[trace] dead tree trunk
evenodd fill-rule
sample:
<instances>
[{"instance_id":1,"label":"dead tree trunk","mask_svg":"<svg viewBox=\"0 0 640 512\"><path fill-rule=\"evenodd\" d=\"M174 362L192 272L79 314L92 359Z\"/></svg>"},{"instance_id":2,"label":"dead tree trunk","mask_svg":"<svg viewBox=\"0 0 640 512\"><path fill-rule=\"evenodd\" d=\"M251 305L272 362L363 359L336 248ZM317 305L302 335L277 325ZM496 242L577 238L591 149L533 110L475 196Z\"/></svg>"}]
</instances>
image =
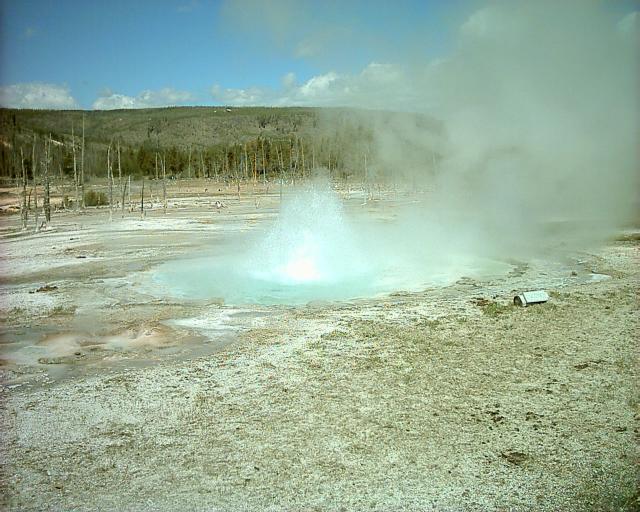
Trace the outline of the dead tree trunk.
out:
<instances>
[{"instance_id":1,"label":"dead tree trunk","mask_svg":"<svg viewBox=\"0 0 640 512\"><path fill-rule=\"evenodd\" d=\"M261 163L262 163L263 181L263 185L266 185L266 163L265 156L264 143L264 139L261 139L261 154L262 158Z\"/></svg>"},{"instance_id":2,"label":"dead tree trunk","mask_svg":"<svg viewBox=\"0 0 640 512\"><path fill-rule=\"evenodd\" d=\"M237 191L237 197L239 201L240 199L240 174L238 170L238 165L235 166L236 171L236 175Z\"/></svg>"},{"instance_id":3,"label":"dead tree trunk","mask_svg":"<svg viewBox=\"0 0 640 512\"><path fill-rule=\"evenodd\" d=\"M66 194L66 186L63 171L61 159L61 157L58 163L60 182L60 186L62 198L62 204L61 208L65 210L67 209L67 206L68 198Z\"/></svg>"},{"instance_id":4,"label":"dead tree trunk","mask_svg":"<svg viewBox=\"0 0 640 512\"><path fill-rule=\"evenodd\" d=\"M131 192L131 177L129 174L128 179L128 192L129 212L132 213L133 213L133 206Z\"/></svg>"},{"instance_id":5,"label":"dead tree trunk","mask_svg":"<svg viewBox=\"0 0 640 512\"><path fill-rule=\"evenodd\" d=\"M22 182L22 190L21 213L22 229L25 230L27 229L28 216L27 197L27 179L26 170L24 164L24 156L22 146L20 149L21 160Z\"/></svg>"},{"instance_id":6,"label":"dead tree trunk","mask_svg":"<svg viewBox=\"0 0 640 512\"><path fill-rule=\"evenodd\" d=\"M81 158L81 173L80 177L81 181L82 206L82 209L85 209L86 205L85 204L85 182L84 177L85 167L84 163L85 143L85 117L83 112L82 123L82 135Z\"/></svg>"},{"instance_id":7,"label":"dead tree trunk","mask_svg":"<svg viewBox=\"0 0 640 512\"><path fill-rule=\"evenodd\" d=\"M140 210L141 214L141 218L144 218L144 183L145 185L144 175L142 178L141 197L141 205Z\"/></svg>"},{"instance_id":8,"label":"dead tree trunk","mask_svg":"<svg viewBox=\"0 0 640 512\"><path fill-rule=\"evenodd\" d=\"M35 216L35 231L38 232L39 231L39 227L38 196L38 188L37 173L36 150L36 137L34 134L34 139L32 151L32 168L34 200Z\"/></svg>"},{"instance_id":9,"label":"dead tree trunk","mask_svg":"<svg viewBox=\"0 0 640 512\"><path fill-rule=\"evenodd\" d=\"M278 150L278 146L276 144L276 156L279 164L280 170L280 202L282 202L283 196L284 173L284 160L282 154L282 152Z\"/></svg>"},{"instance_id":10,"label":"dead tree trunk","mask_svg":"<svg viewBox=\"0 0 640 512\"><path fill-rule=\"evenodd\" d=\"M122 212L124 215L124 192L122 179L121 160L120 143L118 139L117 146L118 169L119 176L118 180L118 184L121 196L122 196L122 202L121 209L122 207Z\"/></svg>"},{"instance_id":11,"label":"dead tree trunk","mask_svg":"<svg viewBox=\"0 0 640 512\"><path fill-rule=\"evenodd\" d=\"M364 198L365 204L371 199L370 185L369 180L367 161L367 157L366 152L363 156L364 166L364 184L365 200Z\"/></svg>"},{"instance_id":12,"label":"dead tree trunk","mask_svg":"<svg viewBox=\"0 0 640 512\"><path fill-rule=\"evenodd\" d=\"M257 151L254 151L253 156L253 182L254 190L257 184Z\"/></svg>"},{"instance_id":13,"label":"dead tree trunk","mask_svg":"<svg viewBox=\"0 0 640 512\"><path fill-rule=\"evenodd\" d=\"M45 152L43 164L44 191L43 210L44 210L45 222L48 226L51 220L50 193L49 168L50 168L51 160L50 150L51 144L51 136L49 136L48 142L45 138Z\"/></svg>"},{"instance_id":14,"label":"dead tree trunk","mask_svg":"<svg viewBox=\"0 0 640 512\"><path fill-rule=\"evenodd\" d=\"M73 164L74 176L75 192L75 196L74 207L75 211L78 211L80 203L79 200L79 179L77 167L76 148L73 121L72 124L72 142Z\"/></svg>"},{"instance_id":15,"label":"dead tree trunk","mask_svg":"<svg viewBox=\"0 0 640 512\"><path fill-rule=\"evenodd\" d=\"M249 174L249 165L247 149L245 144L243 149L244 153L244 180L248 182L249 177L248 172Z\"/></svg>"},{"instance_id":16,"label":"dead tree trunk","mask_svg":"<svg viewBox=\"0 0 640 512\"><path fill-rule=\"evenodd\" d=\"M191 178L191 159L192 151L192 147L190 144L189 148L188 159L188 175L189 181Z\"/></svg>"},{"instance_id":17,"label":"dead tree trunk","mask_svg":"<svg viewBox=\"0 0 640 512\"><path fill-rule=\"evenodd\" d=\"M294 151L294 144L293 140L290 140L289 149L289 176L292 180L294 187L295 185L295 173L293 161Z\"/></svg>"},{"instance_id":18,"label":"dead tree trunk","mask_svg":"<svg viewBox=\"0 0 640 512\"><path fill-rule=\"evenodd\" d=\"M111 142L108 147L107 156L107 174L109 189L109 219L111 223L113 216L113 176L111 158Z\"/></svg>"},{"instance_id":19,"label":"dead tree trunk","mask_svg":"<svg viewBox=\"0 0 640 512\"><path fill-rule=\"evenodd\" d=\"M163 184L163 204L164 212L166 215L167 209L167 204L166 183L166 155L162 160L162 164Z\"/></svg>"},{"instance_id":20,"label":"dead tree trunk","mask_svg":"<svg viewBox=\"0 0 640 512\"><path fill-rule=\"evenodd\" d=\"M125 198L127 187L126 181L125 183L124 181L121 187L121 214L122 218L124 218L125 212Z\"/></svg>"}]
</instances>

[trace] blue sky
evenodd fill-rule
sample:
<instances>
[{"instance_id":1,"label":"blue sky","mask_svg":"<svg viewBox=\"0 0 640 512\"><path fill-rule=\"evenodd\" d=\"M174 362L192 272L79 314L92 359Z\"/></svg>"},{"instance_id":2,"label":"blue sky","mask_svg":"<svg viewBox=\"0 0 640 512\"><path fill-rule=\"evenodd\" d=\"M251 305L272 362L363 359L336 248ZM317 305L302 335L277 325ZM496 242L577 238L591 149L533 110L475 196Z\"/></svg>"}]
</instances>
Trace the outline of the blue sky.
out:
<instances>
[{"instance_id":1,"label":"blue sky","mask_svg":"<svg viewBox=\"0 0 640 512\"><path fill-rule=\"evenodd\" d=\"M369 79L393 72L416 61L431 61L446 57L454 49L459 28L483 3L475 0L440 1L430 0L369 1L255 0L86 0L0 0L1 12L0 49L0 84L3 104L12 106L100 108L154 106L166 104L284 104L331 103L330 97L317 97L317 91L347 76ZM610 6L622 16L638 7L634 1L619 1Z\"/></svg>"},{"instance_id":2,"label":"blue sky","mask_svg":"<svg viewBox=\"0 0 640 512\"><path fill-rule=\"evenodd\" d=\"M450 10L445 11L440 2L409 1L392 4L388 2L351 2L345 7L336 2L296 2L298 9L303 11L300 26L292 19L284 28L294 37L304 38L308 16L317 20L325 15L325 26L332 24L337 17L349 19L343 25L354 32L350 36L378 35L384 45L350 44L349 48L335 49L326 40L327 54L302 55L294 50L299 41L271 33L257 11L255 17L245 16L241 11L255 7L253 2L236 2L176 0L113 0L109 1L31 0L2 0L1 5L1 42L0 85L40 83L66 87L82 108L90 108L97 98L110 92L135 97L143 91L175 90L191 94L190 103L212 104L211 88L216 85L224 89L243 89L254 87L278 89L285 74L293 73L299 83L326 72L357 72L371 62L385 60L389 41L406 46L415 35L429 33L432 55L446 51L451 27ZM277 9L288 10L291 3L273 1L262 4L276 18L281 17ZM312 30L324 30L324 25L315 23Z\"/></svg>"}]
</instances>

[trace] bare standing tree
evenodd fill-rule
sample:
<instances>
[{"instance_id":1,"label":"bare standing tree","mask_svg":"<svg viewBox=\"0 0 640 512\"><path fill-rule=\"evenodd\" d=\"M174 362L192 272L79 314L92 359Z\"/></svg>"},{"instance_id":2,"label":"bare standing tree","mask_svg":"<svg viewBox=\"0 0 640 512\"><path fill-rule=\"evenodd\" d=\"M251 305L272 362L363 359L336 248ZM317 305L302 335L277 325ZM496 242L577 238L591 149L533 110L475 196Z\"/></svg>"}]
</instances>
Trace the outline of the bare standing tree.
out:
<instances>
[{"instance_id":1,"label":"bare standing tree","mask_svg":"<svg viewBox=\"0 0 640 512\"><path fill-rule=\"evenodd\" d=\"M118 140L117 143L117 149L118 167L118 171L119 175L118 180L118 184L122 198L122 211L124 214L124 192L122 179L121 160L120 144L120 140Z\"/></svg>"},{"instance_id":2,"label":"bare standing tree","mask_svg":"<svg viewBox=\"0 0 640 512\"><path fill-rule=\"evenodd\" d=\"M85 204L85 185L84 174L85 168L84 164L85 142L85 116L83 112L82 121L82 135L81 158L81 183L82 205L82 209L84 209L86 205Z\"/></svg>"},{"instance_id":3,"label":"bare standing tree","mask_svg":"<svg viewBox=\"0 0 640 512\"><path fill-rule=\"evenodd\" d=\"M262 159L261 159L263 178L263 185L266 185L267 181L266 176L267 171L266 167L266 163L264 145L264 138L261 138L261 153Z\"/></svg>"},{"instance_id":4,"label":"bare standing tree","mask_svg":"<svg viewBox=\"0 0 640 512\"><path fill-rule=\"evenodd\" d=\"M34 133L34 138L32 150L32 176L34 196L35 220L35 231L38 232L39 230L38 194L37 170L36 153L36 136Z\"/></svg>"},{"instance_id":5,"label":"bare standing tree","mask_svg":"<svg viewBox=\"0 0 640 512\"><path fill-rule=\"evenodd\" d=\"M167 204L166 183L166 154L162 159L162 169L163 183L162 181L163 187L163 204L164 212L166 215L167 209Z\"/></svg>"},{"instance_id":6,"label":"bare standing tree","mask_svg":"<svg viewBox=\"0 0 640 512\"><path fill-rule=\"evenodd\" d=\"M127 183L123 181L123 185L121 188L121 217L124 218L125 212L125 199L127 188Z\"/></svg>"},{"instance_id":7,"label":"bare standing tree","mask_svg":"<svg viewBox=\"0 0 640 512\"><path fill-rule=\"evenodd\" d=\"M61 208L65 210L67 209L68 198L67 196L66 185L64 177L62 161L62 157L59 152L58 162L59 178L60 182L60 186L62 197L62 201Z\"/></svg>"},{"instance_id":8,"label":"bare standing tree","mask_svg":"<svg viewBox=\"0 0 640 512\"><path fill-rule=\"evenodd\" d=\"M190 144L189 148L188 159L188 178L191 179L191 159L192 151L192 147Z\"/></svg>"},{"instance_id":9,"label":"bare standing tree","mask_svg":"<svg viewBox=\"0 0 640 512\"><path fill-rule=\"evenodd\" d=\"M50 191L49 171L51 163L51 134L44 142L44 146L45 152L43 162L43 170L44 192L43 208L45 217L45 222L48 226L51 220Z\"/></svg>"},{"instance_id":10,"label":"bare standing tree","mask_svg":"<svg viewBox=\"0 0 640 512\"><path fill-rule=\"evenodd\" d=\"M240 177L239 166L243 165L242 164L242 161L238 163L238 162L234 165L236 182L237 186L237 197L239 201L240 199ZM234 153L235 155L235 150Z\"/></svg>"},{"instance_id":11,"label":"bare standing tree","mask_svg":"<svg viewBox=\"0 0 640 512\"><path fill-rule=\"evenodd\" d=\"M141 219L145 218L144 217L144 192L145 180L143 175L142 179L141 196L141 207L140 205Z\"/></svg>"},{"instance_id":12,"label":"bare standing tree","mask_svg":"<svg viewBox=\"0 0 640 512\"><path fill-rule=\"evenodd\" d=\"M294 185L295 185L296 174L298 169L297 142L295 138L290 140L289 149L289 165L290 177ZM294 151L295 153L295 165L294 162Z\"/></svg>"},{"instance_id":13,"label":"bare standing tree","mask_svg":"<svg viewBox=\"0 0 640 512\"><path fill-rule=\"evenodd\" d=\"M79 179L77 167L76 149L76 145L74 131L74 125L72 120L72 144L73 162L74 178L75 190L75 194L74 208L77 212L79 208Z\"/></svg>"},{"instance_id":14,"label":"bare standing tree","mask_svg":"<svg viewBox=\"0 0 640 512\"><path fill-rule=\"evenodd\" d=\"M365 205L371 198L371 193L370 186L368 169L367 162L367 155L365 152L363 156L364 166L364 174L363 172L364 180L364 185L365 199L364 198Z\"/></svg>"},{"instance_id":15,"label":"bare standing tree","mask_svg":"<svg viewBox=\"0 0 640 512\"><path fill-rule=\"evenodd\" d=\"M25 230L27 229L28 216L27 197L27 177L26 170L24 164L24 156L23 149L21 146L20 151L21 160L22 182L22 190L21 213L22 229Z\"/></svg>"},{"instance_id":16,"label":"bare standing tree","mask_svg":"<svg viewBox=\"0 0 640 512\"><path fill-rule=\"evenodd\" d=\"M257 165L258 159L257 150L254 150L253 155L253 184L254 194L255 192L255 188L257 184Z\"/></svg>"},{"instance_id":17,"label":"bare standing tree","mask_svg":"<svg viewBox=\"0 0 640 512\"><path fill-rule=\"evenodd\" d=\"M278 146L277 143L275 147L277 160L278 161L280 169L280 202L282 202L283 196L284 173L284 163L282 155L282 152L278 150Z\"/></svg>"},{"instance_id":18,"label":"bare standing tree","mask_svg":"<svg viewBox=\"0 0 640 512\"><path fill-rule=\"evenodd\" d=\"M300 139L300 151L301 157L302 173L302 177L304 181L305 175L305 167L304 148L304 144L302 139Z\"/></svg>"},{"instance_id":19,"label":"bare standing tree","mask_svg":"<svg viewBox=\"0 0 640 512\"><path fill-rule=\"evenodd\" d=\"M244 179L246 182L249 178L249 170L248 172L249 166L248 155L246 145L246 143L243 148L244 154Z\"/></svg>"},{"instance_id":20,"label":"bare standing tree","mask_svg":"<svg viewBox=\"0 0 640 512\"><path fill-rule=\"evenodd\" d=\"M107 156L107 173L109 189L109 211L110 215L109 218L111 222L113 219L113 172L111 158L111 142L108 147Z\"/></svg>"}]
</instances>

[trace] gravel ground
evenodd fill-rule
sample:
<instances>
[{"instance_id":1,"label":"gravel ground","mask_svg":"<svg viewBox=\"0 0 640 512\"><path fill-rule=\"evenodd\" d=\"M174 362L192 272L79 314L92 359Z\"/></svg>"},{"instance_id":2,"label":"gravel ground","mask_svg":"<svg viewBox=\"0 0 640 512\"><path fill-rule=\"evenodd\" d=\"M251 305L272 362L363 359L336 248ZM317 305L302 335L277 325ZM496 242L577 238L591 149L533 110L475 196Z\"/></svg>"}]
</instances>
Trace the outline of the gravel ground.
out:
<instances>
[{"instance_id":1,"label":"gravel ground","mask_svg":"<svg viewBox=\"0 0 640 512\"><path fill-rule=\"evenodd\" d=\"M112 230L106 247L97 214L92 218L74 218L42 238L27 236L16 238L4 228L3 253L9 256L0 289L4 319L1 409L0 500L4 510L381 510L635 510L640 507L638 366L640 246L635 236L574 260L561 280L542 263L519 266L506 277L485 282L463 279L449 287L341 303L313 303L305 307L256 307L250 310L213 303L167 303L131 289L127 275L193 247L191 230L206 225L193 216L167 241L165 219L153 230L153 217L145 224L144 235L132 225ZM551 301L524 309L509 305L514 291L531 284L549 286ZM256 220L248 205L236 218L238 229ZM29 293L43 283L43 267L56 291ZM29 333L33 334L41 361L30 359ZM132 254L136 242L149 253ZM131 266L122 270L124 253Z\"/></svg>"}]
</instances>

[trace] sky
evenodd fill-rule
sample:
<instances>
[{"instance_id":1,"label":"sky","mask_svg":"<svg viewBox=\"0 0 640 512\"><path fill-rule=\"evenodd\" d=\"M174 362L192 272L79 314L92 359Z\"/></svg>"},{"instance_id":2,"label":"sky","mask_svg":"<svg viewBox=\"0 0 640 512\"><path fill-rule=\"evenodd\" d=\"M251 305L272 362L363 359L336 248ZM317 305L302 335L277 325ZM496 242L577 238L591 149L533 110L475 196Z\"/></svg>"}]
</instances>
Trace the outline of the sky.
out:
<instances>
[{"instance_id":1,"label":"sky","mask_svg":"<svg viewBox=\"0 0 640 512\"><path fill-rule=\"evenodd\" d=\"M406 98L398 107L415 103L407 83L407 70L416 70L416 63L436 64L455 51L466 23L487 3L476 0L319 1L307 0L109 0L0 0L0 105L21 108L97 109L134 108L174 105L239 105L384 106L390 94ZM613 0L604 5L620 20L639 10L637 1ZM360 93L374 87L381 92L379 96ZM367 96L367 105L359 105L359 96Z\"/></svg>"}]
</instances>

